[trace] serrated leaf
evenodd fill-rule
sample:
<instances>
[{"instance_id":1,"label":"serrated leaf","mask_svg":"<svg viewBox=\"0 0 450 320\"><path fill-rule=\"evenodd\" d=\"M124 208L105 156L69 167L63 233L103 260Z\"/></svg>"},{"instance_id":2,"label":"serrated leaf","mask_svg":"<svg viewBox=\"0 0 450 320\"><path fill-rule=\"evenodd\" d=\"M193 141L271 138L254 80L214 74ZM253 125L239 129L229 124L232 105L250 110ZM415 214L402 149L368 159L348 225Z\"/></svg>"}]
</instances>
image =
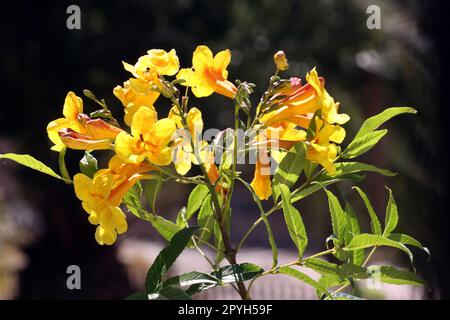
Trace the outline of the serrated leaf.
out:
<instances>
[{"instance_id":1,"label":"serrated leaf","mask_svg":"<svg viewBox=\"0 0 450 320\"><path fill-rule=\"evenodd\" d=\"M360 175L354 174L349 175L341 176L337 178L324 177L324 180L316 181L312 182L311 185L300 190L298 189L294 190L291 195L291 202L293 203L298 201L322 189L327 186L340 182L348 180L355 181L361 181L364 177Z\"/></svg>"},{"instance_id":2,"label":"serrated leaf","mask_svg":"<svg viewBox=\"0 0 450 320\"><path fill-rule=\"evenodd\" d=\"M427 253L428 257L429 259L430 257L430 253L428 249L429 248L424 247L419 241L412 237L408 235L399 233L392 233L387 237L390 239L406 245L410 245L421 249Z\"/></svg>"},{"instance_id":3,"label":"serrated leaf","mask_svg":"<svg viewBox=\"0 0 450 320\"><path fill-rule=\"evenodd\" d=\"M356 134L354 140L365 135L368 133L373 131L390 119L398 115L407 113L411 114L415 114L418 112L414 109L409 107L393 107L387 109L376 115L369 118L364 122L359 130Z\"/></svg>"},{"instance_id":4,"label":"serrated leaf","mask_svg":"<svg viewBox=\"0 0 450 320\"><path fill-rule=\"evenodd\" d=\"M336 164L335 162L336 174L334 177L337 177L341 175L362 172L375 172L381 174L385 176L392 177L396 175L396 173L386 169L379 168L373 165L368 164L359 162L337 162Z\"/></svg>"},{"instance_id":5,"label":"serrated leaf","mask_svg":"<svg viewBox=\"0 0 450 320\"><path fill-rule=\"evenodd\" d=\"M322 259L316 258L307 259L304 263L305 266L321 274L321 275L334 276L341 278L342 276L339 265L327 261ZM342 281L344 280L343 278Z\"/></svg>"},{"instance_id":6,"label":"serrated leaf","mask_svg":"<svg viewBox=\"0 0 450 320\"><path fill-rule=\"evenodd\" d=\"M290 198L290 191L286 185L281 184L279 187L281 194L283 211L285 220L288 230L289 235L298 249L299 256L300 260L308 244L308 240L305 227L303 221L299 212L291 203Z\"/></svg>"},{"instance_id":7,"label":"serrated leaf","mask_svg":"<svg viewBox=\"0 0 450 320\"><path fill-rule=\"evenodd\" d=\"M79 165L81 173L91 178L93 178L94 174L98 171L98 165L97 160L92 154L87 151L85 151L85 153L82 159L80 160Z\"/></svg>"},{"instance_id":8,"label":"serrated leaf","mask_svg":"<svg viewBox=\"0 0 450 320\"><path fill-rule=\"evenodd\" d=\"M358 187L354 186L353 189L355 189L358 193L364 202L370 217L371 221L371 230L373 234L377 235L381 235L381 224L366 194Z\"/></svg>"},{"instance_id":9,"label":"serrated leaf","mask_svg":"<svg viewBox=\"0 0 450 320\"><path fill-rule=\"evenodd\" d=\"M351 159L356 157L368 151L374 147L379 141L389 130L385 129L383 130L379 130L370 132L358 138L353 140L347 147L342 154L341 157L345 159Z\"/></svg>"},{"instance_id":10,"label":"serrated leaf","mask_svg":"<svg viewBox=\"0 0 450 320\"><path fill-rule=\"evenodd\" d=\"M260 267L254 264L250 263L242 263L240 264L228 265L219 269L212 274L217 278L223 283L232 283L245 281L250 280L256 277L261 274L264 270Z\"/></svg>"},{"instance_id":11,"label":"serrated leaf","mask_svg":"<svg viewBox=\"0 0 450 320\"><path fill-rule=\"evenodd\" d=\"M418 275L412 272L404 270L399 270L391 266L380 266L375 265L367 267L367 269L370 274L372 279L382 282L397 285L409 285L424 286L429 288L429 284L425 280L421 279Z\"/></svg>"},{"instance_id":12,"label":"serrated leaf","mask_svg":"<svg viewBox=\"0 0 450 320\"><path fill-rule=\"evenodd\" d=\"M329 211L330 211L333 231L341 245L344 241L344 234L347 222L346 214L344 212L336 196L329 190L325 189L328 199Z\"/></svg>"},{"instance_id":13,"label":"serrated leaf","mask_svg":"<svg viewBox=\"0 0 450 320\"><path fill-rule=\"evenodd\" d=\"M167 300L165 299L172 300L192 300L192 299L186 292L181 289L177 287L172 286L168 286L163 288L156 294L158 295L148 295L151 300Z\"/></svg>"},{"instance_id":14,"label":"serrated leaf","mask_svg":"<svg viewBox=\"0 0 450 320\"><path fill-rule=\"evenodd\" d=\"M181 230L182 230L182 227L173 222L162 217L157 215L149 215L151 216L147 219L163 238L169 241L170 241L175 234Z\"/></svg>"},{"instance_id":15,"label":"serrated leaf","mask_svg":"<svg viewBox=\"0 0 450 320\"><path fill-rule=\"evenodd\" d=\"M407 247L400 243L379 235L367 234L363 233L354 237L350 243L350 244L345 247L344 250L349 251L367 248L375 246L388 246L396 248L406 253L410 259L411 263L413 263L413 256L411 252Z\"/></svg>"},{"instance_id":16,"label":"serrated leaf","mask_svg":"<svg viewBox=\"0 0 450 320\"><path fill-rule=\"evenodd\" d=\"M398 212L397 205L392 193L392 190L386 187L389 192L389 196L388 203L386 208L385 223L385 229L383 233L384 237L390 234L394 230L397 225L398 221Z\"/></svg>"},{"instance_id":17,"label":"serrated leaf","mask_svg":"<svg viewBox=\"0 0 450 320\"><path fill-rule=\"evenodd\" d=\"M273 186L274 202L278 201L279 195L280 197L278 186L284 184L290 189L297 181L303 169L305 160L306 150L306 145L302 142L298 142L291 148L280 163L275 171L273 179Z\"/></svg>"},{"instance_id":18,"label":"serrated leaf","mask_svg":"<svg viewBox=\"0 0 450 320\"><path fill-rule=\"evenodd\" d=\"M295 278L302 281L307 284L313 287L317 290L322 294L324 294L331 298L333 297L330 294L324 286L307 275L303 273L296 269L288 267L282 267L277 270L277 273L285 274Z\"/></svg>"},{"instance_id":19,"label":"serrated leaf","mask_svg":"<svg viewBox=\"0 0 450 320\"><path fill-rule=\"evenodd\" d=\"M213 276L212 275L196 271L185 273L181 275L176 276L164 281L163 286L190 286L201 283L206 284L213 284L217 285L220 284L220 280Z\"/></svg>"},{"instance_id":20,"label":"serrated leaf","mask_svg":"<svg viewBox=\"0 0 450 320\"><path fill-rule=\"evenodd\" d=\"M158 292L161 286L163 277L184 249L189 242L192 236L197 229L198 231L198 227L189 227L181 230L174 235L167 246L160 252L152 265L148 271L145 282L145 288L147 293L154 293Z\"/></svg>"},{"instance_id":21,"label":"serrated leaf","mask_svg":"<svg viewBox=\"0 0 450 320\"><path fill-rule=\"evenodd\" d=\"M4 154L0 154L0 159L8 159L16 162L22 165L45 174L49 175L53 177L61 180L68 183L72 181L65 179L56 173L49 167L40 161L31 156L27 154L21 154L8 153Z\"/></svg>"},{"instance_id":22,"label":"serrated leaf","mask_svg":"<svg viewBox=\"0 0 450 320\"><path fill-rule=\"evenodd\" d=\"M203 202L203 201L209 193L209 188L205 185L199 184L194 188L189 196L187 205L186 214L186 219L189 220L196 211L199 210Z\"/></svg>"}]
</instances>

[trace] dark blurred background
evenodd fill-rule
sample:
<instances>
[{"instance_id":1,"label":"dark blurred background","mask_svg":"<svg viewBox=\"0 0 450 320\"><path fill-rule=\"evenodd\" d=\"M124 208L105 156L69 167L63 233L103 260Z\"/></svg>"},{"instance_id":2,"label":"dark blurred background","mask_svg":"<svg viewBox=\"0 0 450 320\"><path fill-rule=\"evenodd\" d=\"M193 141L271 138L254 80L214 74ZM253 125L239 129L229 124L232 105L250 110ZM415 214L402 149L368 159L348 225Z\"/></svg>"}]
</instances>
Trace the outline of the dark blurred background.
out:
<instances>
[{"instance_id":1,"label":"dark blurred background","mask_svg":"<svg viewBox=\"0 0 450 320\"><path fill-rule=\"evenodd\" d=\"M361 160L399 172L395 179L369 174L360 184L367 192L379 214L383 217L388 195L383 185L393 188L400 211L399 231L413 235L431 250L432 258L428 263L423 252L415 251L417 271L434 286L427 298L450 299L448 212L447 206L448 178L448 107L447 98L448 52L447 11L441 1L398 0L394 1L319 0L207 1L180 0L174 1L83 1L25 2L16 0L6 3L0 11L0 80L0 152L28 153L57 169L57 153L51 151L45 128L49 121L60 117L65 95L70 89L82 96L82 89L88 88L107 101L117 118L121 118L122 107L111 91L130 76L122 67L121 60L133 63L150 48L176 49L183 67L191 66L191 54L197 45L206 44L216 51L229 48L233 51L229 78L254 82L257 86L253 99L255 105L273 71L272 54L278 50L285 50L291 66L286 75L303 77L314 66L326 77L328 90L341 104L341 110L351 115L352 120L346 127L350 139L365 118L391 106L412 106L419 111L418 115L398 117L387 125L390 134ZM93 299L123 298L135 290L116 254L120 241L127 238L150 239L163 243L152 227L129 216L130 231L113 247L98 246L94 239L94 230L71 187L43 175L1 160L0 165L0 298ZM310 252L324 249L324 241L331 229L324 193L319 193L298 205L310 233ZM218 95L206 99L192 100L202 111L208 127L225 128L232 125L231 101ZM259 215L244 188L238 188L234 204L232 237L236 240ZM171 185L163 187L159 201L159 213L173 218L188 198L189 188ZM66 267L72 264L80 265L82 272L83 290L66 290ZM281 215L271 217L279 247L292 248ZM81 30L66 29L66 7L76 3L81 9ZM365 209L348 184L343 184L335 191L350 199L368 229ZM366 9L371 3L381 7L381 30L368 30ZM407 267L408 261L400 254L388 250L379 252L375 259L387 259ZM248 239L248 247L267 246L265 231L262 226ZM82 152L68 151L69 171L75 174ZM170 110L166 100L160 99L157 106L162 115ZM252 171L250 167L241 169L249 181ZM93 112L94 106L85 98L85 108Z\"/></svg>"}]
</instances>

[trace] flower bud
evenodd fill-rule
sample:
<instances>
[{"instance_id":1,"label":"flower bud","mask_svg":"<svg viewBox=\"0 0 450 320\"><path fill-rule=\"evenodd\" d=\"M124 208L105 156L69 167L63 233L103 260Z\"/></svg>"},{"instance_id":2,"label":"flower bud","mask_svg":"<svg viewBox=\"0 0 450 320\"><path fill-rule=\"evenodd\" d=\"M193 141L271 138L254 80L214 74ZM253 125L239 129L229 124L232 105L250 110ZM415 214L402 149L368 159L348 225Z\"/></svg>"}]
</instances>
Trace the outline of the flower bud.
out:
<instances>
[{"instance_id":1,"label":"flower bud","mask_svg":"<svg viewBox=\"0 0 450 320\"><path fill-rule=\"evenodd\" d=\"M288 61L287 61L285 53L283 51L279 51L274 54L274 62L277 68L277 70L282 71L284 71L288 69Z\"/></svg>"}]
</instances>

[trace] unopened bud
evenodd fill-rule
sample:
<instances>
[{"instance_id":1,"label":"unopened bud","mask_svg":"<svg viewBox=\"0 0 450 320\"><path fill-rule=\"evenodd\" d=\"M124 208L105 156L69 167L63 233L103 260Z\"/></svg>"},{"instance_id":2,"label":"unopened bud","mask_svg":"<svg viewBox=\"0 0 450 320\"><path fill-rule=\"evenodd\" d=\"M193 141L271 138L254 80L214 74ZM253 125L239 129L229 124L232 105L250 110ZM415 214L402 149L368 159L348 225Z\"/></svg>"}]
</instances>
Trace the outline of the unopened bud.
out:
<instances>
[{"instance_id":1,"label":"unopened bud","mask_svg":"<svg viewBox=\"0 0 450 320\"><path fill-rule=\"evenodd\" d=\"M279 51L274 54L274 62L278 70L283 71L287 70L288 68L288 61L287 61L285 53L283 51Z\"/></svg>"}]
</instances>

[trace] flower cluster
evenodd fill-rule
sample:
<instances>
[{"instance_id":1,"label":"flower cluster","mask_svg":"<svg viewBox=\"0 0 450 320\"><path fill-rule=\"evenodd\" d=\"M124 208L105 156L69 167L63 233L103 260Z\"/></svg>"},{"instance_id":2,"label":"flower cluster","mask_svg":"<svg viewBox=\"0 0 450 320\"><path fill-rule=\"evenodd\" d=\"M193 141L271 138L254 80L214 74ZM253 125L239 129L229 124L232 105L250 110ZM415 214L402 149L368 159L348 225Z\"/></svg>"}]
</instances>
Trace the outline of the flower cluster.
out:
<instances>
[{"instance_id":1,"label":"flower cluster","mask_svg":"<svg viewBox=\"0 0 450 320\"><path fill-rule=\"evenodd\" d=\"M229 82L227 68L231 60L230 50L219 51L215 56L207 46L198 46L193 54L191 68L180 68L179 59L175 50L151 49L134 64L123 63L124 69L132 74L122 85L114 87L113 92L123 106L123 121L116 121L104 99L99 100L90 90L84 90L84 95L102 108L86 114L82 99L73 92L67 94L62 111L63 117L50 122L47 127L48 136L53 144L52 150L59 152L60 174L28 154L0 153L0 159L9 159L73 185L91 224L96 225L95 240L102 245L112 245L128 228L126 215L121 209L122 204L139 219L150 222L156 231L169 242L155 260L148 273L144 293L135 293L131 298L154 299L189 299L192 295L216 286L230 284L243 299L251 299L251 286L257 278L271 274L285 274L315 287L319 299L339 299L352 297L340 291L354 284L356 280L372 279L393 284L428 285L413 272L396 269L392 266L367 265L378 246L385 246L402 250L413 261L413 254L406 245L417 247L429 254L428 250L413 237L396 231L399 217L397 204L390 188L383 227L365 192L355 185L353 189L360 195L369 214L371 230L366 232L358 222L358 215L349 202L345 201L345 207L328 187L343 181L361 181L365 172L375 172L391 178L396 173L365 163L351 160L371 150L389 130L378 127L397 115L417 113L412 107L389 108L367 119L347 146L341 152L341 145L346 135L343 125L350 120L348 115L339 112L339 105L325 89L325 81L314 68L308 72L304 81L297 77L285 79L279 75L290 67L286 56L281 50L274 54L275 73L256 107L251 106L255 84L237 80ZM308 241L308 233L300 213L293 204L319 190L324 190L328 201L332 232L325 242L328 249L305 257ZM231 234L232 198L236 183L241 183L248 191L261 213L234 247ZM215 94L222 95L234 114L234 127L222 130L204 127L201 105L191 106L189 102L190 91L197 99ZM246 240L261 222L265 225L272 254L272 267L266 270L252 263L237 263L237 255ZM186 206L182 207L174 221L167 219L157 211L155 203L160 186L168 180L193 185ZM164 280L165 274L180 253L187 247L197 249L214 270L208 274L196 271ZM276 240L268 216L282 209L287 232L298 252L297 260L280 265ZM65 156L67 148L85 151L80 163L80 172L71 177L65 165ZM247 161L255 165L253 181L247 182L239 166ZM95 156L102 151L109 159L107 167L99 169ZM294 266L306 267L319 273L320 277L317 281L298 270ZM202 245L208 245L214 255L202 250ZM334 263L320 257L334 255ZM270 199L272 207L261 202ZM225 259L230 265L221 266ZM180 288L192 283L188 289Z\"/></svg>"},{"instance_id":2,"label":"flower cluster","mask_svg":"<svg viewBox=\"0 0 450 320\"><path fill-rule=\"evenodd\" d=\"M192 67L180 69L179 59L174 49L168 52L161 49L151 49L133 65L123 61L123 66L132 76L121 86L116 86L113 91L124 107L124 122L131 130L122 129L111 115L104 101L99 102L106 112L88 115L83 113L83 100L72 92L68 92L63 109L64 117L50 122L47 128L49 138L55 144L51 149L59 152L66 148L91 151L109 149L115 153L107 169L98 170L91 177L79 172L73 179L76 194L89 216L89 222L97 226L95 237L99 244L113 244L118 235L127 231L126 218L120 207L123 197L136 182L143 179L151 179L160 174L168 174L182 180L194 165L200 165L207 180L218 192L220 202L225 204L229 185L223 163L215 163L214 148L201 138L204 125L200 108L187 106L187 92L180 102L177 84L188 87L197 98L206 97L215 93L237 101L238 87L227 79L231 55L229 50L220 51L215 56L207 46L198 46L192 56ZM271 157L280 161L285 153L273 151L276 144L287 150L299 141L305 142L307 146L307 159L322 166L330 174L335 174L334 164L339 152L338 144L345 138L345 132L341 125L350 120L347 115L338 113L338 105L325 89L324 82L314 68L306 77L307 83L303 85L299 78L275 81L256 110L252 126L246 129L256 130L257 134L253 143L258 142L255 174L251 185L256 195L262 200L268 199L272 193L270 172L266 172ZM284 53L280 51L273 56L278 73L289 68ZM162 96L167 98L171 107L168 111L156 110L154 104ZM179 134L179 129L189 133L184 136ZM166 77L175 76L171 83ZM161 117L157 114L166 113L167 117Z\"/></svg>"}]
</instances>

